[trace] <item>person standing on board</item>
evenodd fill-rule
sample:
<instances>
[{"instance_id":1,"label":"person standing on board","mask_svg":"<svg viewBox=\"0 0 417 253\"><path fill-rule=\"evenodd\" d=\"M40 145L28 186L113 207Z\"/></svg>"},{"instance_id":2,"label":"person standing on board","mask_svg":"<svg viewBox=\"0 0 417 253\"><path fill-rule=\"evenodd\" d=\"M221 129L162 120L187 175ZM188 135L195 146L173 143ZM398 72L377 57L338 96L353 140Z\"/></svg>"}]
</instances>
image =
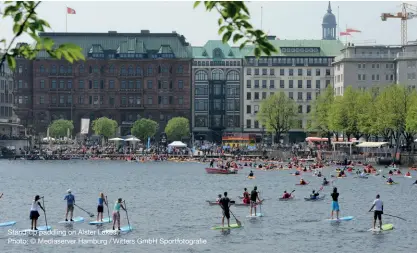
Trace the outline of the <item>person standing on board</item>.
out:
<instances>
[{"instance_id":1,"label":"person standing on board","mask_svg":"<svg viewBox=\"0 0 417 253\"><path fill-rule=\"evenodd\" d=\"M259 195L257 191L257 187L256 185L252 191L251 190L251 195L250 200L251 198L250 205L251 203L250 210L250 214L252 217L252 209L254 209L255 213L255 217L256 215L256 211L257 199L260 203L262 201L259 199Z\"/></svg>"},{"instance_id":2,"label":"person standing on board","mask_svg":"<svg viewBox=\"0 0 417 253\"><path fill-rule=\"evenodd\" d=\"M331 195L332 199L332 206L331 219L333 219L334 215L334 211L336 211L336 218L339 219L339 210L340 212L338 201L339 194L336 187L334 187L333 192Z\"/></svg>"},{"instance_id":3,"label":"person standing on board","mask_svg":"<svg viewBox=\"0 0 417 253\"><path fill-rule=\"evenodd\" d=\"M120 230L120 208L121 208L126 211L125 207L122 204L122 198L119 198L115 204L114 207L112 215L113 217L113 230L115 230L115 225L117 220L118 226L118 230Z\"/></svg>"},{"instance_id":4,"label":"person standing on board","mask_svg":"<svg viewBox=\"0 0 417 253\"><path fill-rule=\"evenodd\" d=\"M38 195L36 195L33 202L32 203L30 211L31 226L31 230L37 230L37 221L40 215L38 209L39 206L43 211L45 211L41 204L40 205L39 199L40 201L40 196Z\"/></svg>"},{"instance_id":5,"label":"person standing on board","mask_svg":"<svg viewBox=\"0 0 417 253\"><path fill-rule=\"evenodd\" d=\"M65 196L64 200L68 201L67 202L67 206L65 218L65 221L68 221L68 214L70 211L70 221L73 221L73 213L74 209L75 199L74 195L71 194L71 190L69 188L67 191L68 195Z\"/></svg>"},{"instance_id":6,"label":"person standing on board","mask_svg":"<svg viewBox=\"0 0 417 253\"><path fill-rule=\"evenodd\" d=\"M374 218L373 225L373 229L375 229L376 221L378 217L379 221L379 228L383 227L382 226L382 221L383 207L383 203L380 199L380 195L378 194L375 199L372 206L369 211L370 213L375 206L374 213Z\"/></svg>"},{"instance_id":7,"label":"person standing on board","mask_svg":"<svg viewBox=\"0 0 417 253\"><path fill-rule=\"evenodd\" d=\"M223 211L222 223L222 227L224 227L224 218L226 217L227 219L228 227L230 227L230 207L231 203L230 200L227 196L227 192L224 192L224 197L220 199L220 201L219 203Z\"/></svg>"},{"instance_id":8,"label":"person standing on board","mask_svg":"<svg viewBox=\"0 0 417 253\"><path fill-rule=\"evenodd\" d=\"M107 207L108 205L108 204L105 198L103 193L100 193L98 200L97 213L98 213L97 216L97 221L101 221L102 223L103 219L104 205L104 203ZM101 220L100 217L100 213L101 215Z\"/></svg>"}]
</instances>

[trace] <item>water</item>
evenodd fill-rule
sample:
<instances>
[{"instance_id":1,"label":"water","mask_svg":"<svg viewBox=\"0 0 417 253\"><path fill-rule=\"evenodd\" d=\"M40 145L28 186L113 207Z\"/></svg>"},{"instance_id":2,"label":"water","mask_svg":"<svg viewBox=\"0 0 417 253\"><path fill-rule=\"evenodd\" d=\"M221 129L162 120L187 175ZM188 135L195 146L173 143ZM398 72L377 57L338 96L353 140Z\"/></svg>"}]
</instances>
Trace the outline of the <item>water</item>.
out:
<instances>
[{"instance_id":1,"label":"water","mask_svg":"<svg viewBox=\"0 0 417 253\"><path fill-rule=\"evenodd\" d=\"M314 189L318 190L322 179L305 174L303 178L311 183L307 186L295 186L300 177L290 176L288 171L277 171L267 172L254 170L256 179L250 180L246 178L249 171L247 168L235 175L210 175L205 173L203 164L162 162L158 163L130 163L118 161L4 161L0 162L1 190L5 194L0 201L0 222L15 220L19 222L12 228L0 228L0 246L3 252L114 252L118 251L129 252L223 252L229 249L238 252L414 252L417 231L414 220L417 186L411 186L417 175L413 172L414 179L394 177L400 184L391 186L385 184L384 178L372 176L368 179L356 179L352 176L334 181L340 193L341 216L355 216L355 220L333 224L324 220L330 217L330 187L326 186L321 193L326 195L326 200L317 202L307 202L302 199ZM97 229L110 229L110 224L98 227L88 225L89 216L75 207L74 216L84 216L86 222L68 227L57 223L64 219L66 203L63 199L68 188L72 189L78 205L95 214L98 195L103 190L112 205L119 196L126 200L130 222L135 231L117 237L97 234ZM209 206L204 200L214 200L218 194L227 191L233 200L242 194L244 186L251 190L255 184L261 192L262 197L267 199L262 207L265 217L254 220L247 220L248 207L231 207L232 211L245 227L227 232L211 230L212 226L221 224L221 209L217 206ZM29 212L30 204L35 194L44 195L48 224L58 231L67 235L34 237L8 235L8 229L21 230L30 227ZM367 231L371 226L373 214L368 212L377 193L382 195L385 213L403 217L409 221L383 216L385 223L393 223L396 229L377 235ZM200 245L161 244L160 239L206 240ZM75 240L75 245L49 245L29 242L35 238L54 239L62 243L66 240ZM278 201L284 190L293 191L296 197L295 201ZM77 235L79 229L90 230L93 235ZM125 212L121 211L122 226L127 224ZM116 244L114 239L126 239L125 244ZM80 242L81 238L88 240L96 239L95 243L89 241L84 244ZM152 244L146 244L144 239L155 239ZM44 225L44 218L41 212L40 225ZM27 244L17 241L12 240L27 239ZM330 174L331 169L324 169L325 175Z\"/></svg>"}]
</instances>

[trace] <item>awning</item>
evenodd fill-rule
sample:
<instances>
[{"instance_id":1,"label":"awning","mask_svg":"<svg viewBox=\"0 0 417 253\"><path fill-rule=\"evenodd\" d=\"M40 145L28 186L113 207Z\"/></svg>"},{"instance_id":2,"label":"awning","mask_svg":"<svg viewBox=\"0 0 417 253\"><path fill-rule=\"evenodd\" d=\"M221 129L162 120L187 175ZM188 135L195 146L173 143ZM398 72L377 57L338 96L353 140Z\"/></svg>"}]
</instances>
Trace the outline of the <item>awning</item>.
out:
<instances>
[{"instance_id":1,"label":"awning","mask_svg":"<svg viewBox=\"0 0 417 253\"><path fill-rule=\"evenodd\" d=\"M371 148L380 147L384 145L388 144L388 142L364 142L359 144L355 147L369 147Z\"/></svg>"}]
</instances>

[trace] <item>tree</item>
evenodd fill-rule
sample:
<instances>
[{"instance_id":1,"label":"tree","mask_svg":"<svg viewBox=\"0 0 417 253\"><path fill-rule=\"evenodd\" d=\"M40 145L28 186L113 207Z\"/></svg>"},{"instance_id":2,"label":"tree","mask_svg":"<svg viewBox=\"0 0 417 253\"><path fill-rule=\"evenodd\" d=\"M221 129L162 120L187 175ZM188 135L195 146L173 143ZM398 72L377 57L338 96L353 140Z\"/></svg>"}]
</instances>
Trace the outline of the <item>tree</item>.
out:
<instances>
[{"instance_id":1,"label":"tree","mask_svg":"<svg viewBox=\"0 0 417 253\"><path fill-rule=\"evenodd\" d=\"M329 120L329 129L336 134L338 137L341 132L342 134L345 128L346 130L347 125L345 120L346 116L345 111L343 107L343 97L339 96L336 96L330 108L328 122Z\"/></svg>"},{"instance_id":2,"label":"tree","mask_svg":"<svg viewBox=\"0 0 417 253\"><path fill-rule=\"evenodd\" d=\"M358 107L358 101L359 91L355 90L350 86L344 90L344 93L342 97L342 107L344 111L345 120L344 127L344 131L349 140L351 135L352 135L357 139L361 138L361 134L359 130L358 121L359 114Z\"/></svg>"},{"instance_id":3,"label":"tree","mask_svg":"<svg viewBox=\"0 0 417 253\"><path fill-rule=\"evenodd\" d=\"M233 37L233 43L240 42L240 50L247 44L252 44L254 47L254 53L257 58L263 54L268 55L278 51L270 42L266 34L262 30L254 29L252 24L249 22L250 16L249 10L243 1L204 1L205 10L211 12L214 8L221 16L218 20L219 29L218 32L220 36L221 34L223 43L227 43ZM197 1L193 4L195 8L203 1Z\"/></svg>"},{"instance_id":4,"label":"tree","mask_svg":"<svg viewBox=\"0 0 417 253\"><path fill-rule=\"evenodd\" d=\"M114 136L118 127L118 125L117 121L110 119L106 117L100 117L102 118L95 119L92 123L92 128L96 135L101 135L105 137L107 139Z\"/></svg>"},{"instance_id":5,"label":"tree","mask_svg":"<svg viewBox=\"0 0 417 253\"><path fill-rule=\"evenodd\" d=\"M319 95L317 99L313 103L312 107L312 111L310 115L311 121L311 126L307 126L313 131L318 131L320 135L327 137L330 146L332 133L330 125L330 116L331 108L334 102L334 89L330 84L323 93Z\"/></svg>"},{"instance_id":6,"label":"tree","mask_svg":"<svg viewBox=\"0 0 417 253\"><path fill-rule=\"evenodd\" d=\"M155 135L159 127L158 123L150 119L141 119L136 121L135 121L131 129L131 133L135 136L142 140L146 140L149 137L151 137Z\"/></svg>"},{"instance_id":7,"label":"tree","mask_svg":"<svg viewBox=\"0 0 417 253\"><path fill-rule=\"evenodd\" d=\"M168 139L173 140L180 140L184 137L188 137L190 133L189 124L189 120L183 117L175 117L168 121L168 123L165 128L165 132L167 135Z\"/></svg>"},{"instance_id":8,"label":"tree","mask_svg":"<svg viewBox=\"0 0 417 253\"><path fill-rule=\"evenodd\" d=\"M295 119L297 115L297 106L293 99L288 98L283 92L280 92L270 96L266 99L262 101L260 105L260 109L257 115L259 122L266 127L267 132L275 133L275 137L277 142L281 139L281 135L289 131L295 124Z\"/></svg>"},{"instance_id":9,"label":"tree","mask_svg":"<svg viewBox=\"0 0 417 253\"><path fill-rule=\"evenodd\" d=\"M13 29L14 36L8 44L5 38L0 40L0 42L6 49L2 54L0 65L0 69L6 60L10 69L15 69L16 65L16 58L21 57L32 60L35 59L40 51L44 50L53 58L59 59L64 58L70 62L81 60L85 60L82 50L79 46L69 43L62 44L56 47L52 39L39 37L38 32L45 32L45 28L50 28L50 25L45 20L38 18L36 11L37 7L41 4L41 1L8 1L4 3L5 7L2 17L4 19L9 17L13 19L14 24ZM16 40L23 34L28 34L34 41L35 43L34 47L28 44L22 44L18 47L13 48Z\"/></svg>"},{"instance_id":10,"label":"tree","mask_svg":"<svg viewBox=\"0 0 417 253\"><path fill-rule=\"evenodd\" d=\"M358 127L359 131L364 135L367 141L371 135L378 136L378 128L376 125L377 119L376 102L377 95L374 89L370 90L360 91L357 99Z\"/></svg>"},{"instance_id":11,"label":"tree","mask_svg":"<svg viewBox=\"0 0 417 253\"><path fill-rule=\"evenodd\" d=\"M49 133L51 137L53 137L58 138L67 136L68 130L68 128L71 133L74 128L73 123L73 122L69 120L66 120L60 119L52 122L49 127Z\"/></svg>"}]
</instances>

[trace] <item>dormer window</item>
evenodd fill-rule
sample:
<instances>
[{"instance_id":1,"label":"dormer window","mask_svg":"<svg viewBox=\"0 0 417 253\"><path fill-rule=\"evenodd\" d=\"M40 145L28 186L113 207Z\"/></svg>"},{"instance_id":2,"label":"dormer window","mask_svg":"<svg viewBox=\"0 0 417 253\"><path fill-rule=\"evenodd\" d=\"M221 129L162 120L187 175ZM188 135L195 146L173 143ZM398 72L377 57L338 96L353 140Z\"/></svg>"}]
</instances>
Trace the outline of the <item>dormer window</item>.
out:
<instances>
[{"instance_id":1,"label":"dormer window","mask_svg":"<svg viewBox=\"0 0 417 253\"><path fill-rule=\"evenodd\" d=\"M216 58L221 58L222 57L222 53L221 49L217 48L213 50L213 57Z\"/></svg>"}]
</instances>

